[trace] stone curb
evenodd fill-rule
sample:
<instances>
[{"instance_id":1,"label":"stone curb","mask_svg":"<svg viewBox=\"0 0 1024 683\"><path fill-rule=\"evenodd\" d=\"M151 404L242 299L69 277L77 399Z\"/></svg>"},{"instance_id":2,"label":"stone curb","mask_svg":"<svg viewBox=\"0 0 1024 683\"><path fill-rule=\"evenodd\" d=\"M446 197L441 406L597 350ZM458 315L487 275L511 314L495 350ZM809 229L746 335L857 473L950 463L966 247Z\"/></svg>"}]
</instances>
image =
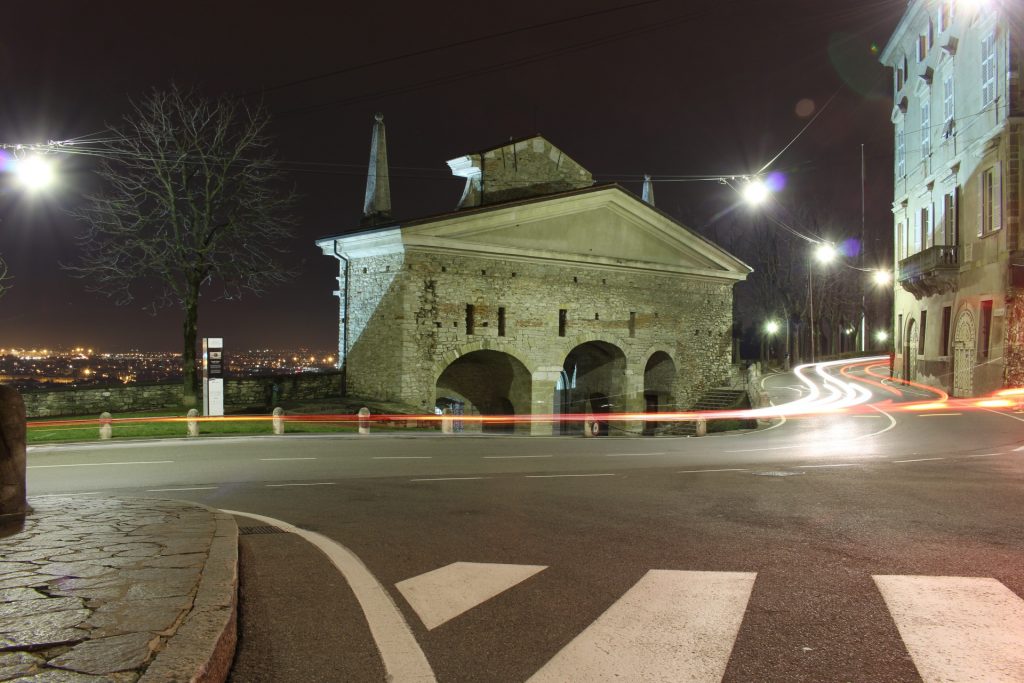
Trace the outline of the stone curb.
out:
<instances>
[{"instance_id":1,"label":"stone curb","mask_svg":"<svg viewBox=\"0 0 1024 683\"><path fill-rule=\"evenodd\" d=\"M210 511L215 518L216 528L205 567L201 576L193 606L179 629L168 641L139 679L137 683L222 683L226 680L233 661L237 639L238 537L237 524L232 516L211 507L195 504Z\"/></svg>"}]
</instances>

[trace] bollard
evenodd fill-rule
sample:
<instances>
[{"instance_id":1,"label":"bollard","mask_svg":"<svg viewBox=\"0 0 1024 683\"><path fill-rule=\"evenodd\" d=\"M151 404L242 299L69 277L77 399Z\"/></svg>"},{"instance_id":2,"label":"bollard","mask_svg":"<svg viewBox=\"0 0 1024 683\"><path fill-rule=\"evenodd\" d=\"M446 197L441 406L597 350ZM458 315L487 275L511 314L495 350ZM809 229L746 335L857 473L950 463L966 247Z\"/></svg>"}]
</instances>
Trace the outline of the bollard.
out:
<instances>
[{"instance_id":1,"label":"bollard","mask_svg":"<svg viewBox=\"0 0 1024 683\"><path fill-rule=\"evenodd\" d=\"M111 414L108 412L102 412L99 419L100 424L99 431L99 438L102 440L106 440L112 438L112 431Z\"/></svg>"},{"instance_id":2,"label":"bollard","mask_svg":"<svg viewBox=\"0 0 1024 683\"><path fill-rule=\"evenodd\" d=\"M273 434L278 435L284 434L285 430L283 416L284 412L281 407L275 407L272 413L272 420Z\"/></svg>"},{"instance_id":3,"label":"bollard","mask_svg":"<svg viewBox=\"0 0 1024 683\"><path fill-rule=\"evenodd\" d=\"M30 511L26 497L26 413L22 396L12 387L0 384L0 537L20 531L26 514Z\"/></svg>"},{"instance_id":4,"label":"bollard","mask_svg":"<svg viewBox=\"0 0 1024 683\"><path fill-rule=\"evenodd\" d=\"M444 409L441 420L441 432L444 434L450 434L454 433L454 421L451 415L451 411L448 409Z\"/></svg>"},{"instance_id":5,"label":"bollard","mask_svg":"<svg viewBox=\"0 0 1024 683\"><path fill-rule=\"evenodd\" d=\"M705 436L707 432L707 424L706 419L701 418L701 419L696 420L695 425L696 427L695 436Z\"/></svg>"},{"instance_id":6,"label":"bollard","mask_svg":"<svg viewBox=\"0 0 1024 683\"><path fill-rule=\"evenodd\" d=\"M358 433L361 435L368 435L370 432L370 412L368 408L364 406L358 412Z\"/></svg>"},{"instance_id":7,"label":"bollard","mask_svg":"<svg viewBox=\"0 0 1024 683\"><path fill-rule=\"evenodd\" d=\"M197 409L193 408L188 411L187 416L187 436L192 437L199 437L199 425L197 419L199 413Z\"/></svg>"}]
</instances>

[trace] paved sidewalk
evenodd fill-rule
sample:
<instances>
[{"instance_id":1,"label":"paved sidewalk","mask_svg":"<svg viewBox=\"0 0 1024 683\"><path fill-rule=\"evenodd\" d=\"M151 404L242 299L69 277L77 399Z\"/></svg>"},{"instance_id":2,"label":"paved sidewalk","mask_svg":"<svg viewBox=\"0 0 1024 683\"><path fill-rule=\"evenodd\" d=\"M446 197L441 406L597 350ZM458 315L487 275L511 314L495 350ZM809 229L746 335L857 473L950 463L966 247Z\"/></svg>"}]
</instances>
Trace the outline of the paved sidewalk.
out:
<instances>
[{"instance_id":1,"label":"paved sidewalk","mask_svg":"<svg viewBox=\"0 0 1024 683\"><path fill-rule=\"evenodd\" d=\"M237 528L232 516L195 504L167 500L64 497L29 499L34 509L21 533L0 539L0 680L22 683L151 683L175 681L223 681L231 665L236 639L237 587Z\"/></svg>"}]
</instances>

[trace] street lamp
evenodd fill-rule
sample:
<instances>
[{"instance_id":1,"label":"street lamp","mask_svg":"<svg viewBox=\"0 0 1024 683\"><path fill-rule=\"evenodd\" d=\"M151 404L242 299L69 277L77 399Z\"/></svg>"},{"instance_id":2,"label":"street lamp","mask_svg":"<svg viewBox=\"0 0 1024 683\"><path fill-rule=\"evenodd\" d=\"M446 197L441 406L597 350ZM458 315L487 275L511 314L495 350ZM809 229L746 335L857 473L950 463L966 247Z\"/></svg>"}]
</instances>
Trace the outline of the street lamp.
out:
<instances>
[{"instance_id":1,"label":"street lamp","mask_svg":"<svg viewBox=\"0 0 1024 683\"><path fill-rule=\"evenodd\" d=\"M881 286L889 285L892 281L892 273L884 270L876 270L872 272L872 279L875 284Z\"/></svg>"},{"instance_id":2,"label":"street lamp","mask_svg":"<svg viewBox=\"0 0 1024 683\"><path fill-rule=\"evenodd\" d=\"M814 363L816 351L815 346L815 329L813 295L813 266L809 258L808 267L808 290L809 304L810 330L811 362ZM827 242L822 242L814 249L814 257L819 263L826 264L834 260L837 255L837 251L833 245Z\"/></svg>"},{"instance_id":3,"label":"street lamp","mask_svg":"<svg viewBox=\"0 0 1024 683\"><path fill-rule=\"evenodd\" d=\"M875 335L876 340L883 345L888 339L889 335L885 330L879 330Z\"/></svg>"},{"instance_id":4,"label":"street lamp","mask_svg":"<svg viewBox=\"0 0 1024 683\"><path fill-rule=\"evenodd\" d=\"M757 206L763 203L768 198L770 191L767 185L760 178L754 178L746 182L741 190L742 197L746 202L752 206Z\"/></svg>"},{"instance_id":5,"label":"street lamp","mask_svg":"<svg viewBox=\"0 0 1024 683\"><path fill-rule=\"evenodd\" d=\"M53 163L41 156L35 155L15 160L14 167L14 173L19 183L29 191L39 191L51 185L55 178Z\"/></svg>"}]
</instances>

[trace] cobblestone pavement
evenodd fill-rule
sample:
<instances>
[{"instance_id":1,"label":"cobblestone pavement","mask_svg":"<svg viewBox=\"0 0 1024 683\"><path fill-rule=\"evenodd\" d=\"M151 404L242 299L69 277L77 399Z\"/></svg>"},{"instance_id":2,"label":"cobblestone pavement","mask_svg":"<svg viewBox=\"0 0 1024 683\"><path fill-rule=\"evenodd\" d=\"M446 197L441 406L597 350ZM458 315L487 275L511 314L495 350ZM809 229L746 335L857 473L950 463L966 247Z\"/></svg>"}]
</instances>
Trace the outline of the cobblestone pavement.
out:
<instances>
[{"instance_id":1,"label":"cobblestone pavement","mask_svg":"<svg viewBox=\"0 0 1024 683\"><path fill-rule=\"evenodd\" d=\"M237 528L231 516L191 503L146 499L94 499L57 497L29 500L34 509L21 533L0 539L0 681L51 683L149 682L183 680L224 680L234 651L237 581Z\"/></svg>"}]
</instances>

